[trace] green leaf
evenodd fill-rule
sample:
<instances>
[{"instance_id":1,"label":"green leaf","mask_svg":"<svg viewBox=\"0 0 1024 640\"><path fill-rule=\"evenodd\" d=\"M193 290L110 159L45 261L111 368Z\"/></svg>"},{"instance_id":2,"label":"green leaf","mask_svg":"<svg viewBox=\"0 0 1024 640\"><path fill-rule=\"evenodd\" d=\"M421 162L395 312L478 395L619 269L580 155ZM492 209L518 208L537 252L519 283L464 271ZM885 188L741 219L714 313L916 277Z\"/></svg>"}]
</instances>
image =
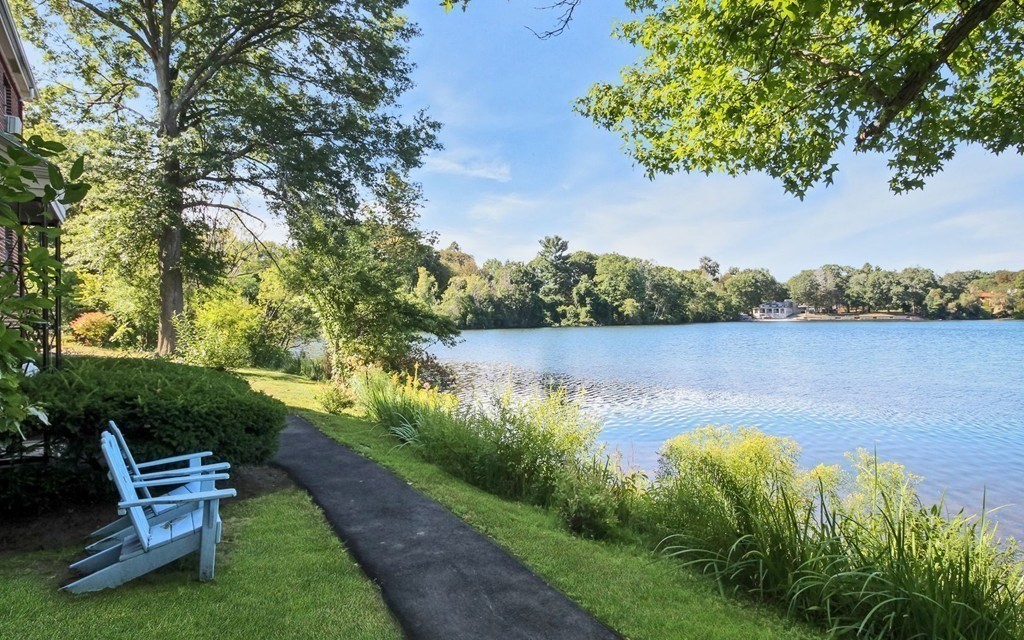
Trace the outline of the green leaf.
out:
<instances>
[{"instance_id":1,"label":"green leaf","mask_svg":"<svg viewBox=\"0 0 1024 640\"><path fill-rule=\"evenodd\" d=\"M69 173L69 179L73 181L77 180L81 177L84 172L84 156L80 156L74 163Z\"/></svg>"},{"instance_id":2,"label":"green leaf","mask_svg":"<svg viewBox=\"0 0 1024 640\"><path fill-rule=\"evenodd\" d=\"M66 146L61 143L56 141L39 139L34 145L39 148L57 153L61 153L67 150Z\"/></svg>"},{"instance_id":3,"label":"green leaf","mask_svg":"<svg viewBox=\"0 0 1024 640\"><path fill-rule=\"evenodd\" d=\"M52 164L47 164L47 168L50 182L54 189L61 190L65 188L65 181L58 167Z\"/></svg>"},{"instance_id":4,"label":"green leaf","mask_svg":"<svg viewBox=\"0 0 1024 640\"><path fill-rule=\"evenodd\" d=\"M62 204L69 205L77 203L84 199L91 187L89 184L81 183L66 184L64 194L59 200Z\"/></svg>"}]
</instances>

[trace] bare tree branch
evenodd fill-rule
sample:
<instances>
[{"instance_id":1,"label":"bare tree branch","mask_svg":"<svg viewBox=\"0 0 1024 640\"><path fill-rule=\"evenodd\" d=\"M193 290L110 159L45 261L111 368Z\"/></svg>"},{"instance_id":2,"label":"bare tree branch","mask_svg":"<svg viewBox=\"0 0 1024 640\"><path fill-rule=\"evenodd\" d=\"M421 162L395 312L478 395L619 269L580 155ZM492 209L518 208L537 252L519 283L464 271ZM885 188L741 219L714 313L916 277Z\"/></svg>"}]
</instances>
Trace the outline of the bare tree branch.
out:
<instances>
[{"instance_id":1,"label":"bare tree branch","mask_svg":"<svg viewBox=\"0 0 1024 640\"><path fill-rule=\"evenodd\" d=\"M527 26L526 28L538 38L542 40L546 40L561 35L568 27L574 16L574 12L583 0L559 0L550 6L538 7L542 10L549 10L560 9L562 14L558 17L555 28L542 32L538 32Z\"/></svg>"}]
</instances>

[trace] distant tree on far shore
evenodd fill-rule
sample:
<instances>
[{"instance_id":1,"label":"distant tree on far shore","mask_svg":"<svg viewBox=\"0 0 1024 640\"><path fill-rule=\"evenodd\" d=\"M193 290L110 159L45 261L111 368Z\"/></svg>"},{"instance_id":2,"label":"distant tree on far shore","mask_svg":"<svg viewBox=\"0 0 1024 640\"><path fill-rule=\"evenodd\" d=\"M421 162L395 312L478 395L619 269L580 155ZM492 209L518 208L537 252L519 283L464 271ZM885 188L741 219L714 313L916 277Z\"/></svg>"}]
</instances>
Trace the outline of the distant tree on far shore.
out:
<instances>
[{"instance_id":1,"label":"distant tree on far shore","mask_svg":"<svg viewBox=\"0 0 1024 640\"><path fill-rule=\"evenodd\" d=\"M897 272L866 263L862 268L832 264L801 271L782 284L766 268L731 268L722 273L718 262L707 256L701 258L697 268L680 270L644 259L613 253L599 255L583 251L569 252L569 242L556 236L543 239L537 256L529 262L487 260L477 273L452 278L448 288L427 280L416 286L414 297L425 300L464 329L553 326L579 326L734 321L762 302L791 298L802 306L812 307L820 312L894 312L915 314L931 318L976 318L1013 315L1024 317L1024 272L954 272L939 278L930 268L910 267ZM470 255L463 262L477 264Z\"/></svg>"}]
</instances>

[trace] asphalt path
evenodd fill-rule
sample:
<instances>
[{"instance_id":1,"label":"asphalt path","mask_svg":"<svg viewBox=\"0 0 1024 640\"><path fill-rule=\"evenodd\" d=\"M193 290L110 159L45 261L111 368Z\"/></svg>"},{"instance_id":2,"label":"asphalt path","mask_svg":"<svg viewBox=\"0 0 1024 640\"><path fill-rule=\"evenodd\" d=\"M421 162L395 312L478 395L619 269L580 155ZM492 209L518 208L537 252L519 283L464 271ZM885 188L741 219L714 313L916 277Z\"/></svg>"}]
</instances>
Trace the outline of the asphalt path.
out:
<instances>
[{"instance_id":1,"label":"asphalt path","mask_svg":"<svg viewBox=\"0 0 1024 640\"><path fill-rule=\"evenodd\" d=\"M376 463L329 438L301 417L290 415L274 463L285 469L322 509L333 528L369 577L379 584L385 601L408 637L415 640L549 639L554 640L618 640L618 636L487 538L476 532L452 513Z\"/></svg>"}]
</instances>

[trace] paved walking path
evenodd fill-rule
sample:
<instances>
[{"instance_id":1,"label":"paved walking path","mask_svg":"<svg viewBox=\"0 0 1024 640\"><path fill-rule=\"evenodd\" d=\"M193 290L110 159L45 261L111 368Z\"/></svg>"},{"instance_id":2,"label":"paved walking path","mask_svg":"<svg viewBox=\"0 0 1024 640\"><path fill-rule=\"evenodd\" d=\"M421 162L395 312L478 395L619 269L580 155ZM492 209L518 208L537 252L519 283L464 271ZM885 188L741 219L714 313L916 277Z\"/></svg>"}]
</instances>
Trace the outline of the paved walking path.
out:
<instances>
[{"instance_id":1,"label":"paved walking path","mask_svg":"<svg viewBox=\"0 0 1024 640\"><path fill-rule=\"evenodd\" d=\"M379 583L385 600L409 638L429 640L489 639L618 640L618 636L482 535L383 467L328 438L305 420L292 414L280 439L280 448L275 461L309 492L369 577Z\"/></svg>"}]
</instances>

